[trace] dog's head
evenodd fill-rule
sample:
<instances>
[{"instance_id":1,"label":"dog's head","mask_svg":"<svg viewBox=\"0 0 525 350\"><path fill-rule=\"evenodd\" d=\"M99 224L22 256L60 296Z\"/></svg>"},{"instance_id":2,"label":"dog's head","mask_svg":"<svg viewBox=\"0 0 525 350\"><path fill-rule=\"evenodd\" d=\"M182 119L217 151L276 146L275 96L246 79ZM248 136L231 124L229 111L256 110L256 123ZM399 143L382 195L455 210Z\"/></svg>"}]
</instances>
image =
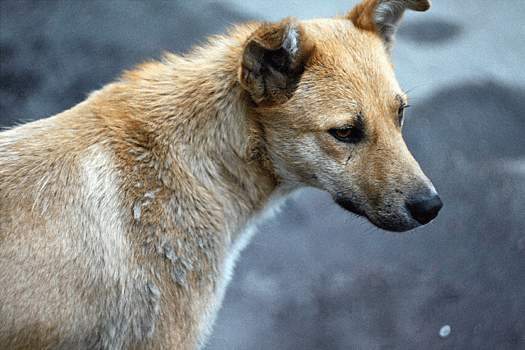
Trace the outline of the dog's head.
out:
<instances>
[{"instance_id":1,"label":"dog's head","mask_svg":"<svg viewBox=\"0 0 525 350\"><path fill-rule=\"evenodd\" d=\"M287 18L277 24L264 24L246 40L239 77L252 102L251 115L259 125L269 159L278 178L285 182L296 182L327 190L341 207L368 218L375 226L392 231L405 231L427 223L435 218L442 204L434 188L408 150L401 136L404 112L408 98L397 83L390 57L394 42L394 34L406 9L425 11L431 6L428 0L364 0L344 17L303 21Z\"/></svg>"}]
</instances>

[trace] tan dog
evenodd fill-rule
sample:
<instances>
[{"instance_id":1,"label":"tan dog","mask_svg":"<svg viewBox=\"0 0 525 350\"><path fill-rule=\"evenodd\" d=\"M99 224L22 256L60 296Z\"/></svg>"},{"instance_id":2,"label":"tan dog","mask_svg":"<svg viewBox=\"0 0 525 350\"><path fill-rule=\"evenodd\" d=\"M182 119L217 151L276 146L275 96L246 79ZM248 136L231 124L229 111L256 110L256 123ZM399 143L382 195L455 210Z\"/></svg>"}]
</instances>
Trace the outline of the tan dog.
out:
<instances>
[{"instance_id":1,"label":"tan dog","mask_svg":"<svg viewBox=\"0 0 525 350\"><path fill-rule=\"evenodd\" d=\"M368 218L375 226L394 231L410 230L435 218L442 205L433 187L407 149L400 133L407 99L396 80L389 57L394 43L393 36L405 9L424 11L431 5L425 0L365 0L344 17L303 21L287 18L276 24L244 24L186 56L167 55L162 62L147 63L93 94L84 102L56 116L4 131L0 135L0 349L194 349L202 347L208 336L228 282L236 254L267 207L299 186L313 186L328 191L342 207Z\"/></svg>"}]
</instances>

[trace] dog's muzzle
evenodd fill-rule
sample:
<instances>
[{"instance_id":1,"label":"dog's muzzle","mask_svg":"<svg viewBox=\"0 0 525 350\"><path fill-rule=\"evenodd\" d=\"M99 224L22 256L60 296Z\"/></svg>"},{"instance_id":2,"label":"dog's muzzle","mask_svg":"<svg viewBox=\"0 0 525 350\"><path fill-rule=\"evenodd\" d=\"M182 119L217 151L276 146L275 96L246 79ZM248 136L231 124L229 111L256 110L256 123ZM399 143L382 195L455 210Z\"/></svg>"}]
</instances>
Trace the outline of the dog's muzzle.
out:
<instances>
[{"instance_id":1,"label":"dog's muzzle","mask_svg":"<svg viewBox=\"0 0 525 350\"><path fill-rule=\"evenodd\" d=\"M360 201L353 197L349 196L344 197L340 195L334 197L337 204L349 211L367 218L373 224L378 227L389 231L400 232L406 231L428 223L434 219L438 214L443 205L442 201L435 191L431 189L428 189L423 191L417 192L409 196L401 207L396 210L391 207L387 211L382 207L367 209Z\"/></svg>"}]
</instances>

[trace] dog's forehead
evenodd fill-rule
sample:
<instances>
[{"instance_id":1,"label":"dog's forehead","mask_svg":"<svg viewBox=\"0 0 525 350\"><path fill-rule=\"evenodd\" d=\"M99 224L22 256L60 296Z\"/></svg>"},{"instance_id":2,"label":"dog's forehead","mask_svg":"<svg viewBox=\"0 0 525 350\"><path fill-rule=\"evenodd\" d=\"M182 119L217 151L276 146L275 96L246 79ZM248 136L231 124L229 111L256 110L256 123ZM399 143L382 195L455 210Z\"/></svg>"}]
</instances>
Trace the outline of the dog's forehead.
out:
<instances>
[{"instance_id":1,"label":"dog's forehead","mask_svg":"<svg viewBox=\"0 0 525 350\"><path fill-rule=\"evenodd\" d=\"M339 18L321 18L301 21L301 23L308 33L313 36L314 40L318 41L333 42L334 40L343 41L347 41L358 35L360 31L356 28L350 20L343 18Z\"/></svg>"},{"instance_id":2,"label":"dog's forehead","mask_svg":"<svg viewBox=\"0 0 525 350\"><path fill-rule=\"evenodd\" d=\"M366 119L373 114L377 115L381 113L366 113L374 109L384 111L390 110L394 104L399 104L399 96L405 96L396 79L391 61L386 52L380 39L373 35L355 28L350 21L339 19L319 19L305 22L305 29L314 38L316 46L315 51L302 78L295 95L288 107L293 107L294 111L302 110L300 120L307 123L304 128L322 130L328 128L352 123L353 118L360 113L364 114Z\"/></svg>"},{"instance_id":3,"label":"dog's forehead","mask_svg":"<svg viewBox=\"0 0 525 350\"><path fill-rule=\"evenodd\" d=\"M389 90L400 90L390 58L385 49L382 40L374 34L357 28L348 19L317 19L303 22L308 36L315 42L315 50L309 61L309 66L317 79L322 79L324 83L340 84L339 89L347 88L352 90L371 93L366 87L370 87L375 89L379 86Z\"/></svg>"},{"instance_id":4,"label":"dog's forehead","mask_svg":"<svg viewBox=\"0 0 525 350\"><path fill-rule=\"evenodd\" d=\"M350 76L369 80L374 79L389 80L395 80L393 66L381 39L373 33L356 28L349 20L343 19L319 19L315 20L305 21L305 27L308 33L315 43L315 53L312 57L310 63L316 65L337 71L344 71Z\"/></svg>"}]
</instances>

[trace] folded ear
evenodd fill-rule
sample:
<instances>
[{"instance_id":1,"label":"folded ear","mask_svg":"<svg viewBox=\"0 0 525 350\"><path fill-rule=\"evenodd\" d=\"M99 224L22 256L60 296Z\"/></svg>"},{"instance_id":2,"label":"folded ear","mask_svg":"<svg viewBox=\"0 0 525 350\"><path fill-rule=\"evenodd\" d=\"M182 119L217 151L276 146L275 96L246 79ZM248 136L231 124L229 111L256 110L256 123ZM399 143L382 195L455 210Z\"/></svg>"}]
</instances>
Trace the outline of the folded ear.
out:
<instances>
[{"instance_id":1,"label":"folded ear","mask_svg":"<svg viewBox=\"0 0 525 350\"><path fill-rule=\"evenodd\" d=\"M294 93L304 70L304 65L313 47L300 23L291 16L275 24L264 24L249 37L245 44L239 75L240 82L250 94L255 103L269 102L271 103L287 101Z\"/></svg>"},{"instance_id":2,"label":"folded ear","mask_svg":"<svg viewBox=\"0 0 525 350\"><path fill-rule=\"evenodd\" d=\"M346 17L351 20L356 27L368 31L374 32L381 38L388 53L390 54L395 43L395 34L406 9L417 11L427 11L430 7L430 0L364 0L353 8Z\"/></svg>"}]
</instances>

